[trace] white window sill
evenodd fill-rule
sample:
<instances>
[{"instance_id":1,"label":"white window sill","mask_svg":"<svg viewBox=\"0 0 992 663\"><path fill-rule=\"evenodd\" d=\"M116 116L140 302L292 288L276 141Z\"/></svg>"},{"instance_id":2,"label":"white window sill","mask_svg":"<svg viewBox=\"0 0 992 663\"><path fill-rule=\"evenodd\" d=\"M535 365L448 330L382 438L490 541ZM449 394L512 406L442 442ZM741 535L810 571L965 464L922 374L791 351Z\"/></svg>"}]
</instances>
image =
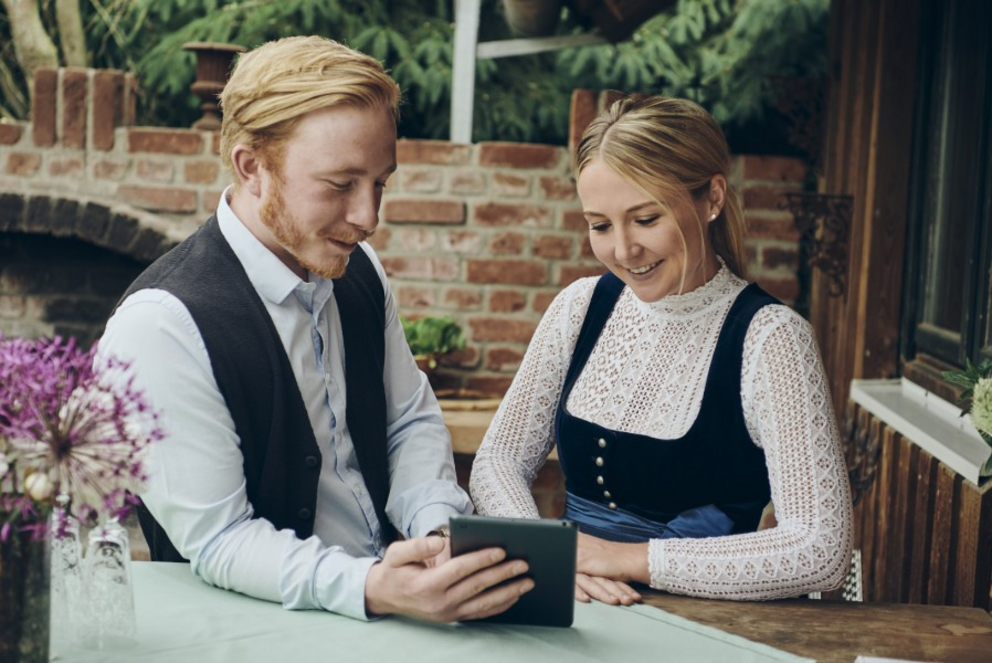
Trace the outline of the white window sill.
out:
<instances>
[{"instance_id":1,"label":"white window sill","mask_svg":"<svg viewBox=\"0 0 992 663\"><path fill-rule=\"evenodd\" d=\"M959 416L962 409L902 377L902 380L852 380L850 399L969 481L979 485L981 469L992 453L992 449L983 440L968 417Z\"/></svg>"}]
</instances>

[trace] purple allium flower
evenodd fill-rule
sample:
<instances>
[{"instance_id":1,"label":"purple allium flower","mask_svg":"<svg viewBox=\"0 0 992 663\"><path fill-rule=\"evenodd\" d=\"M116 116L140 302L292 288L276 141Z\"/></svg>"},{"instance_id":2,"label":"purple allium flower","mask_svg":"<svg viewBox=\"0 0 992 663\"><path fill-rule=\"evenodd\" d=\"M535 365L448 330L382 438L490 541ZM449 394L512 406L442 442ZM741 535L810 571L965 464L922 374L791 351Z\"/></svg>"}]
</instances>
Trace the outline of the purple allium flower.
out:
<instances>
[{"instance_id":1,"label":"purple allium flower","mask_svg":"<svg viewBox=\"0 0 992 663\"><path fill-rule=\"evenodd\" d=\"M136 502L132 494L142 489L146 473L146 453L151 442L162 437L157 414L149 405L142 392L134 388L127 364L114 358L97 358L95 348L84 352L70 338L67 342L59 338L34 340L0 338L0 462L0 520L5 521L0 539L14 522L21 529L31 529L44 524L57 494L69 495L71 513L84 522L94 523L101 517L124 517Z\"/></svg>"}]
</instances>

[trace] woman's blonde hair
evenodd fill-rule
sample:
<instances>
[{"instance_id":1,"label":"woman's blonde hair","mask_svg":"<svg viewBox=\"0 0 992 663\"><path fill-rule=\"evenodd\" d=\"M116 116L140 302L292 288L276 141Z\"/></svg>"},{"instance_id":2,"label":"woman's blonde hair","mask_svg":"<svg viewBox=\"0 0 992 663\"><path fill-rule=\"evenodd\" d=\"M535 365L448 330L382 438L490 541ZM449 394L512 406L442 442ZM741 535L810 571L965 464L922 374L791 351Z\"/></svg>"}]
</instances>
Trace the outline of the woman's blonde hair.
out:
<instances>
[{"instance_id":1,"label":"woman's blonde hair","mask_svg":"<svg viewBox=\"0 0 992 663\"><path fill-rule=\"evenodd\" d=\"M225 167L232 169L231 151L237 144L245 144L257 151L266 159L280 162L282 148L303 116L314 110L339 105L348 105L363 108L388 108L396 118L401 95L399 88L376 59L325 38L312 36L285 38L270 42L240 56L230 78L221 95L223 118L220 147L221 158Z\"/></svg>"},{"instance_id":2,"label":"woman's blonde hair","mask_svg":"<svg viewBox=\"0 0 992 663\"><path fill-rule=\"evenodd\" d=\"M618 101L592 121L584 133L576 152L575 166L576 178L592 160L599 159L631 184L664 208L671 210L676 202L680 207L709 195L712 177L719 174L727 178L730 161L729 149L722 131L712 116L696 103L683 99L654 96L636 99L628 98ZM747 259L744 243L745 222L739 194L728 184L725 202L718 217L708 224L710 243L716 253L736 275L746 279Z\"/></svg>"}]
</instances>

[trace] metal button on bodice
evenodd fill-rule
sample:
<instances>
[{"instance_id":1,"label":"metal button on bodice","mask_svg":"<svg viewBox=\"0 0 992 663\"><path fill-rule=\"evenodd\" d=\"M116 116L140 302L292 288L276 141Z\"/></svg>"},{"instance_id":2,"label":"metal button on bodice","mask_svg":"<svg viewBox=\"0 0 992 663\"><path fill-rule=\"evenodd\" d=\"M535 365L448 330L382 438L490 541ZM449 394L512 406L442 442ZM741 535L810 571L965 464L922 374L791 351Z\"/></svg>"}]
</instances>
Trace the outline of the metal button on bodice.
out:
<instances>
[{"instance_id":1,"label":"metal button on bodice","mask_svg":"<svg viewBox=\"0 0 992 663\"><path fill-rule=\"evenodd\" d=\"M604 438L600 438L598 441L598 445L600 448L604 448L607 446L607 442Z\"/></svg>"},{"instance_id":2,"label":"metal button on bodice","mask_svg":"<svg viewBox=\"0 0 992 663\"><path fill-rule=\"evenodd\" d=\"M603 485L604 483L604 477L600 475L596 477L596 481L598 485Z\"/></svg>"},{"instance_id":3,"label":"metal button on bodice","mask_svg":"<svg viewBox=\"0 0 992 663\"><path fill-rule=\"evenodd\" d=\"M304 460L306 467L311 468L316 468L319 464L319 460L315 455L306 456Z\"/></svg>"},{"instance_id":4,"label":"metal button on bodice","mask_svg":"<svg viewBox=\"0 0 992 663\"><path fill-rule=\"evenodd\" d=\"M307 520L311 518L312 514L310 509L304 507L298 511L298 515L301 520Z\"/></svg>"},{"instance_id":5,"label":"metal button on bodice","mask_svg":"<svg viewBox=\"0 0 992 663\"><path fill-rule=\"evenodd\" d=\"M610 499L612 496L610 492L611 491L605 490L603 493L603 494L606 499Z\"/></svg>"},{"instance_id":6,"label":"metal button on bodice","mask_svg":"<svg viewBox=\"0 0 992 663\"><path fill-rule=\"evenodd\" d=\"M603 467L604 465L604 460L602 457L598 457L595 459L595 463L597 467Z\"/></svg>"},{"instance_id":7,"label":"metal button on bodice","mask_svg":"<svg viewBox=\"0 0 992 663\"><path fill-rule=\"evenodd\" d=\"M612 510L613 510L617 509L617 505L613 502L611 502L608 504L608 508Z\"/></svg>"}]
</instances>

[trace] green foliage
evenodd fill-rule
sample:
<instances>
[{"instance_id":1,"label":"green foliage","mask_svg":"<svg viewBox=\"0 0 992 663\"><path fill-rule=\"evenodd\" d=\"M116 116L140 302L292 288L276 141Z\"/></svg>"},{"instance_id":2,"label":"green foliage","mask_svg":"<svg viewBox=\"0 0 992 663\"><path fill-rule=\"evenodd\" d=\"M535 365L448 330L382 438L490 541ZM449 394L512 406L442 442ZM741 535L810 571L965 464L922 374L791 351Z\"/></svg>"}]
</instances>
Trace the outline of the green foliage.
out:
<instances>
[{"instance_id":1,"label":"green foliage","mask_svg":"<svg viewBox=\"0 0 992 663\"><path fill-rule=\"evenodd\" d=\"M965 402L973 396L975 383L984 378L992 378L992 358L984 358L977 364L972 363L966 357L965 362L965 367L963 371L948 371L942 372L942 377L953 384L967 388L961 394L958 399L958 403ZM968 413L966 408L961 415Z\"/></svg>"},{"instance_id":2,"label":"green foliage","mask_svg":"<svg viewBox=\"0 0 992 663\"><path fill-rule=\"evenodd\" d=\"M570 94L576 88L656 92L693 98L709 108L721 122L741 122L758 115L773 102L768 76L818 76L825 70L828 0L683 0L641 26L631 39L620 44L578 48L537 55L477 61L474 139L563 143L566 137ZM322 34L364 51L383 61L405 93L399 134L412 138L447 138L449 129L453 39L453 2L443 0L80 0L92 66L134 71L140 84L139 123L152 125L187 126L199 116L198 99L188 90L194 79L194 55L181 47L189 41L219 41L254 47L270 39L296 34ZM0 88L6 92L7 104L0 104L0 114L24 117L27 106L13 92L25 86L17 77L5 14L0 10ZM483 2L479 41L511 38L497 0ZM560 33L585 31L566 3ZM45 24L55 33L49 2L42 2Z\"/></svg>"},{"instance_id":3,"label":"green foliage","mask_svg":"<svg viewBox=\"0 0 992 663\"><path fill-rule=\"evenodd\" d=\"M409 319L400 315L400 320L409 346L413 355L441 355L464 348L465 342L463 331L457 323L449 317L422 317L415 319Z\"/></svg>"}]
</instances>

